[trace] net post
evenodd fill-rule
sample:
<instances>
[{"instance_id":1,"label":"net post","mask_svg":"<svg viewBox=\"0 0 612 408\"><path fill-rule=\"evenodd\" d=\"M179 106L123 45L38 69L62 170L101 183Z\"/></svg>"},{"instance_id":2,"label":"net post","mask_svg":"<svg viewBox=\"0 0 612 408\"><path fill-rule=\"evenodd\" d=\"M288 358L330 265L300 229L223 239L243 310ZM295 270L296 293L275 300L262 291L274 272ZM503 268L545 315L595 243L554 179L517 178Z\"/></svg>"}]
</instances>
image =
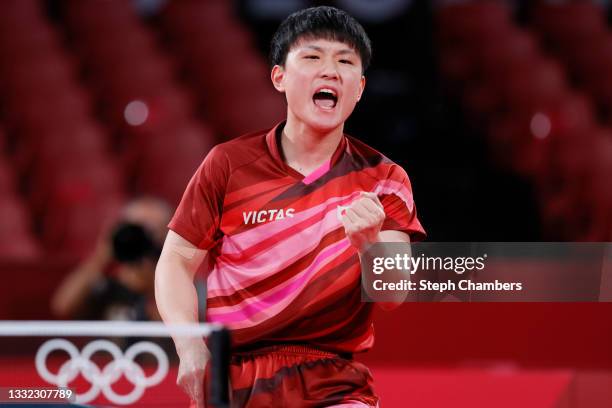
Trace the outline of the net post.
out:
<instances>
[{"instance_id":1,"label":"net post","mask_svg":"<svg viewBox=\"0 0 612 408\"><path fill-rule=\"evenodd\" d=\"M207 393L208 399L208 403L215 408L229 408L229 372L230 350L231 341L229 329L224 328L213 331L209 337L209 345L211 354L210 379L209 392Z\"/></svg>"}]
</instances>

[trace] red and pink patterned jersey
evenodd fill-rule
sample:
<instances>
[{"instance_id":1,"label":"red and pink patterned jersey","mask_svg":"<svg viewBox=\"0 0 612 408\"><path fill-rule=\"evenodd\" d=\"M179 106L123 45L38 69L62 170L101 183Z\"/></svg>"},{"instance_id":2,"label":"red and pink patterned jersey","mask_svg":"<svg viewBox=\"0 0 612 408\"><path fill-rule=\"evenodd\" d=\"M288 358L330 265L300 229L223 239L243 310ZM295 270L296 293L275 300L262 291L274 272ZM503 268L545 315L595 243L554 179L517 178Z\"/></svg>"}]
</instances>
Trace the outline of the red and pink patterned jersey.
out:
<instances>
[{"instance_id":1,"label":"red and pink patterned jersey","mask_svg":"<svg viewBox=\"0 0 612 408\"><path fill-rule=\"evenodd\" d=\"M282 123L271 130L249 134L214 147L193 176L168 227L198 247L210 251L211 267L207 277L207 321L222 323L232 329L234 348L239 349L282 343L306 343L336 352L361 352L371 347L374 340L371 315L373 303L361 303L359 258L356 249L349 243L340 220L340 211L364 192L375 192L383 204L386 216L382 229L403 231L409 234L411 241L423 240L425 233L418 219L409 179L405 171L380 153L350 136L344 136L331 160L306 177L285 164L279 147Z\"/></svg>"}]
</instances>

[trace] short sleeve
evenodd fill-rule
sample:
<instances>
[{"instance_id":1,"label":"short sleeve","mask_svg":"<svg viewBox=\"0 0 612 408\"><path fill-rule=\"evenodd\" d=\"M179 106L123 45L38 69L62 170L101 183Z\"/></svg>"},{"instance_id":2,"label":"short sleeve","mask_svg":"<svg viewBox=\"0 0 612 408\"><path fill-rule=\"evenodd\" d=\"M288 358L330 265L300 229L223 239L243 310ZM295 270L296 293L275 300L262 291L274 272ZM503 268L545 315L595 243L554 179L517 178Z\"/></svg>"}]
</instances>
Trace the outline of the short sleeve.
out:
<instances>
[{"instance_id":1,"label":"short sleeve","mask_svg":"<svg viewBox=\"0 0 612 408\"><path fill-rule=\"evenodd\" d=\"M220 225L224 198L229 172L229 164L226 156L217 145L208 154L191 179L173 216L168 226L172 230L199 248L208 250L213 247L221 236Z\"/></svg>"},{"instance_id":2,"label":"short sleeve","mask_svg":"<svg viewBox=\"0 0 612 408\"><path fill-rule=\"evenodd\" d=\"M426 237L426 233L417 216L417 210L414 202L411 184L407 174L399 165L392 165L386 180L382 181L378 193L386 215L381 230L395 230L404 232L409 235L411 242L423 241Z\"/></svg>"}]
</instances>

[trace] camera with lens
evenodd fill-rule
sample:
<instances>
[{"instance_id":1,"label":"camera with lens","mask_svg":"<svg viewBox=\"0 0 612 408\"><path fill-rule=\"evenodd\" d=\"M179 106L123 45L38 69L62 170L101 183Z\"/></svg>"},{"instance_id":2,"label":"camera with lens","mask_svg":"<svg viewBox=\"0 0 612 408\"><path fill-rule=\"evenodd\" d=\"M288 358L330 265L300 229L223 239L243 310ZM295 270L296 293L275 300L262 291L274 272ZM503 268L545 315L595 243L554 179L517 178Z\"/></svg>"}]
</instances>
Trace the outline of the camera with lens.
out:
<instances>
[{"instance_id":1,"label":"camera with lens","mask_svg":"<svg viewBox=\"0 0 612 408\"><path fill-rule=\"evenodd\" d=\"M114 228L112 236L112 245L113 255L116 260L121 263L140 263L146 259L157 261L161 253L161 247L155 241L152 234L146 228L139 224L126 222L122 222Z\"/></svg>"}]
</instances>

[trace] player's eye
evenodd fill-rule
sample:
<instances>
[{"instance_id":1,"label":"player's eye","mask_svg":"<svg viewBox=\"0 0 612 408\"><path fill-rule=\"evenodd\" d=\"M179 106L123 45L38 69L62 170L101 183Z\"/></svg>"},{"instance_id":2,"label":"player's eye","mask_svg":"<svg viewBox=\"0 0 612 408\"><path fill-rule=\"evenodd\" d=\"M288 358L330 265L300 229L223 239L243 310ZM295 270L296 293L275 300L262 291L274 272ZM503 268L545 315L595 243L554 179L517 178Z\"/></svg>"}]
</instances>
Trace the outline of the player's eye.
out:
<instances>
[{"instance_id":1,"label":"player's eye","mask_svg":"<svg viewBox=\"0 0 612 408\"><path fill-rule=\"evenodd\" d=\"M315 55L306 55L305 58L308 59L319 59L319 57Z\"/></svg>"},{"instance_id":2,"label":"player's eye","mask_svg":"<svg viewBox=\"0 0 612 408\"><path fill-rule=\"evenodd\" d=\"M341 59L339 62L343 64L346 64L353 65L353 62L350 60L345 59Z\"/></svg>"}]
</instances>

